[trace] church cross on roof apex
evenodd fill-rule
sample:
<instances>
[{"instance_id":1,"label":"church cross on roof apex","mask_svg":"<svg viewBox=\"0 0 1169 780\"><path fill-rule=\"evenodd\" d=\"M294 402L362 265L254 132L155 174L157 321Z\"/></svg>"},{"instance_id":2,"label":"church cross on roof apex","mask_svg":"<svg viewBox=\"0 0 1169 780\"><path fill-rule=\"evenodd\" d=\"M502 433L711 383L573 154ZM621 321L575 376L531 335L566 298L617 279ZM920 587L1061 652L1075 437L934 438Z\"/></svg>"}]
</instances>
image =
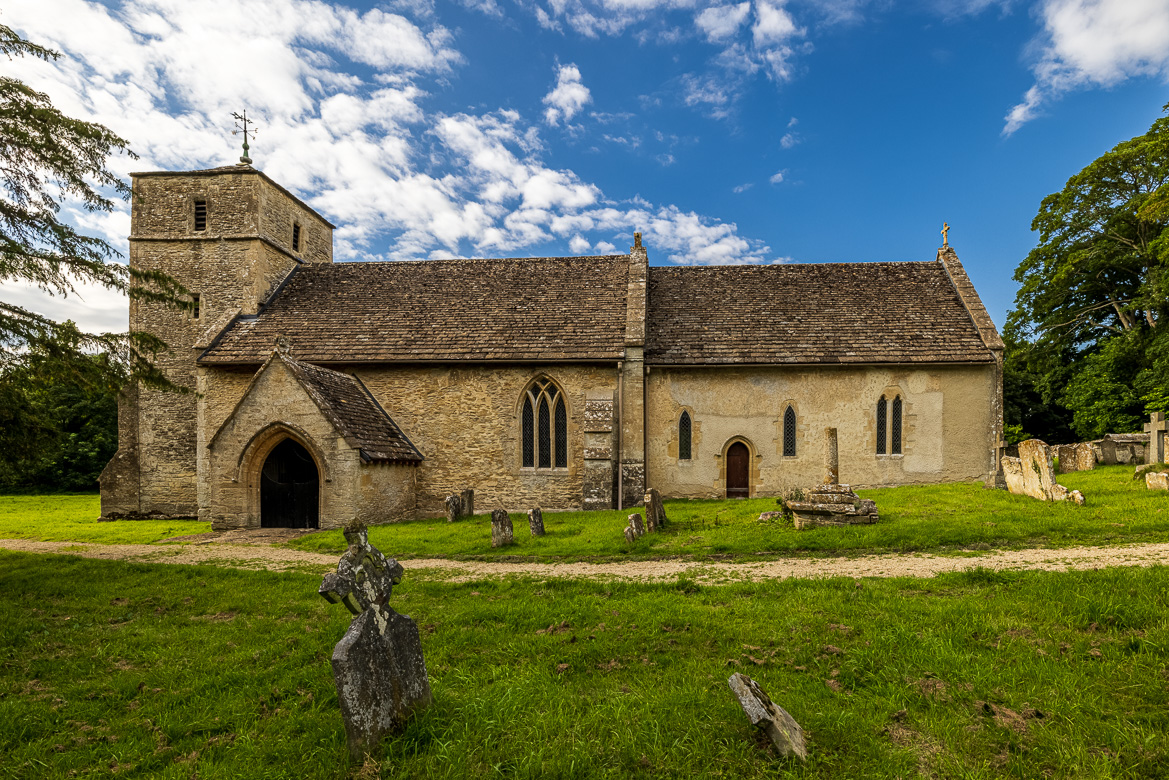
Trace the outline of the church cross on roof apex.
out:
<instances>
[{"instance_id":1,"label":"church cross on roof apex","mask_svg":"<svg viewBox=\"0 0 1169 780\"><path fill-rule=\"evenodd\" d=\"M232 116L236 121L236 129L232 131L233 135L243 134L243 154L240 158L240 164L251 165L252 159L249 155L249 136L254 139L255 133L254 121L249 118L245 109L242 115L236 112L232 112Z\"/></svg>"},{"instance_id":2,"label":"church cross on roof apex","mask_svg":"<svg viewBox=\"0 0 1169 780\"><path fill-rule=\"evenodd\" d=\"M951 229L947 222L944 222L943 229L940 231L943 237L943 247L948 247L948 231Z\"/></svg>"}]
</instances>

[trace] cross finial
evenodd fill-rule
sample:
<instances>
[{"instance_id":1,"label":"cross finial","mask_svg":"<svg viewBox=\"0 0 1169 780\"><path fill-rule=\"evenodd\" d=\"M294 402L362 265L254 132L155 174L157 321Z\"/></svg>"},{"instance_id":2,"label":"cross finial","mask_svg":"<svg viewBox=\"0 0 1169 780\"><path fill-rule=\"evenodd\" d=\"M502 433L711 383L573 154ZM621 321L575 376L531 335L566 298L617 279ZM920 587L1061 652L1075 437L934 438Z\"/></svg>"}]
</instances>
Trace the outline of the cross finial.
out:
<instances>
[{"instance_id":1,"label":"cross finial","mask_svg":"<svg viewBox=\"0 0 1169 780\"><path fill-rule=\"evenodd\" d=\"M941 231L943 238L943 247L948 247L948 232L950 229L949 223L944 222L944 225Z\"/></svg>"},{"instance_id":2,"label":"cross finial","mask_svg":"<svg viewBox=\"0 0 1169 780\"><path fill-rule=\"evenodd\" d=\"M240 158L241 164L252 164L252 159L249 155L249 136L253 139L256 133L254 125L254 121L249 118L245 109L242 114L234 112L231 114L236 121L236 129L232 131L232 135L243 134L243 154Z\"/></svg>"}]
</instances>

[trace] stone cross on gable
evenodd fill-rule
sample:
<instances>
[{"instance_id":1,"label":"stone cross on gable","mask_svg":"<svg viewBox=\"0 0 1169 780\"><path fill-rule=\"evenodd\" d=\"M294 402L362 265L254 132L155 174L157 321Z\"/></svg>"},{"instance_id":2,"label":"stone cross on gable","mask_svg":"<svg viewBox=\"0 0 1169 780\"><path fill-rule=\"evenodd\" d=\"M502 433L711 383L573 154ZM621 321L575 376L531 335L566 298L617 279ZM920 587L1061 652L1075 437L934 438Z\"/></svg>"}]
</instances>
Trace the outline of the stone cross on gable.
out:
<instances>
[{"instance_id":1,"label":"stone cross on gable","mask_svg":"<svg viewBox=\"0 0 1169 780\"><path fill-rule=\"evenodd\" d=\"M337 571L326 575L318 591L329 603L344 603L353 615L358 615L374 606L387 608L393 585L400 582L405 570L396 560L388 559L368 542L368 531L364 525L352 525L345 528L344 535L349 547L338 563Z\"/></svg>"},{"instance_id":2,"label":"stone cross on gable","mask_svg":"<svg viewBox=\"0 0 1169 780\"><path fill-rule=\"evenodd\" d=\"M1146 464L1165 462L1164 437L1168 426L1163 412L1155 412L1150 415L1150 422L1143 426L1143 430L1149 433L1149 444L1146 453Z\"/></svg>"}]
</instances>

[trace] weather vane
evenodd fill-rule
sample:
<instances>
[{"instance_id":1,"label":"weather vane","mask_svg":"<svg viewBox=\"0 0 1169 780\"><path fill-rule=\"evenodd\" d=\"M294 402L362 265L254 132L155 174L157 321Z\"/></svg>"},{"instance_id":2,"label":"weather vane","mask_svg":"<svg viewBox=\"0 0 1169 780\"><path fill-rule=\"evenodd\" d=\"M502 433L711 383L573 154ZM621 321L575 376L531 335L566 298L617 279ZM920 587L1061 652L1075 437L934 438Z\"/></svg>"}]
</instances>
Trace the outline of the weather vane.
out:
<instances>
[{"instance_id":1,"label":"weather vane","mask_svg":"<svg viewBox=\"0 0 1169 780\"><path fill-rule=\"evenodd\" d=\"M233 111L232 115L236 122L236 129L232 131L233 135L243 134L243 154L239 161L244 164L251 164L252 160L249 154L249 135L253 140L256 133L253 120L249 119L245 108L242 115Z\"/></svg>"},{"instance_id":2,"label":"weather vane","mask_svg":"<svg viewBox=\"0 0 1169 780\"><path fill-rule=\"evenodd\" d=\"M948 232L950 229L949 223L944 222L944 226L941 232L943 236L943 247L948 247Z\"/></svg>"}]
</instances>

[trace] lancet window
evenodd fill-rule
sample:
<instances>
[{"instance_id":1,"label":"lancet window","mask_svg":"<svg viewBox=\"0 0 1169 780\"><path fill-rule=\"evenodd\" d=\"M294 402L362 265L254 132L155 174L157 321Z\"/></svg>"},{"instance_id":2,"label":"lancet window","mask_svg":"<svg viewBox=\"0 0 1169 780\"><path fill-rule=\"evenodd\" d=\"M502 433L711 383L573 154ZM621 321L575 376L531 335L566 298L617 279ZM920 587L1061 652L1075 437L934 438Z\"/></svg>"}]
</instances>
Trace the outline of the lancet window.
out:
<instances>
[{"instance_id":1,"label":"lancet window","mask_svg":"<svg viewBox=\"0 0 1169 780\"><path fill-rule=\"evenodd\" d=\"M793 408L789 405L784 413L783 436L783 455L786 457L794 457L796 454L796 415Z\"/></svg>"},{"instance_id":2,"label":"lancet window","mask_svg":"<svg viewBox=\"0 0 1169 780\"><path fill-rule=\"evenodd\" d=\"M568 450L567 412L563 395L555 384L549 379L537 379L526 389L521 416L522 467L540 469L567 468Z\"/></svg>"},{"instance_id":3,"label":"lancet window","mask_svg":"<svg viewBox=\"0 0 1169 780\"><path fill-rule=\"evenodd\" d=\"M683 460L687 460L691 459L692 443L692 421L688 411L683 411L679 420L678 426L679 440L679 459Z\"/></svg>"},{"instance_id":4,"label":"lancet window","mask_svg":"<svg viewBox=\"0 0 1169 780\"><path fill-rule=\"evenodd\" d=\"M876 454L881 455L887 454L887 428L888 402L886 398L882 395L877 404L876 417Z\"/></svg>"}]
</instances>

